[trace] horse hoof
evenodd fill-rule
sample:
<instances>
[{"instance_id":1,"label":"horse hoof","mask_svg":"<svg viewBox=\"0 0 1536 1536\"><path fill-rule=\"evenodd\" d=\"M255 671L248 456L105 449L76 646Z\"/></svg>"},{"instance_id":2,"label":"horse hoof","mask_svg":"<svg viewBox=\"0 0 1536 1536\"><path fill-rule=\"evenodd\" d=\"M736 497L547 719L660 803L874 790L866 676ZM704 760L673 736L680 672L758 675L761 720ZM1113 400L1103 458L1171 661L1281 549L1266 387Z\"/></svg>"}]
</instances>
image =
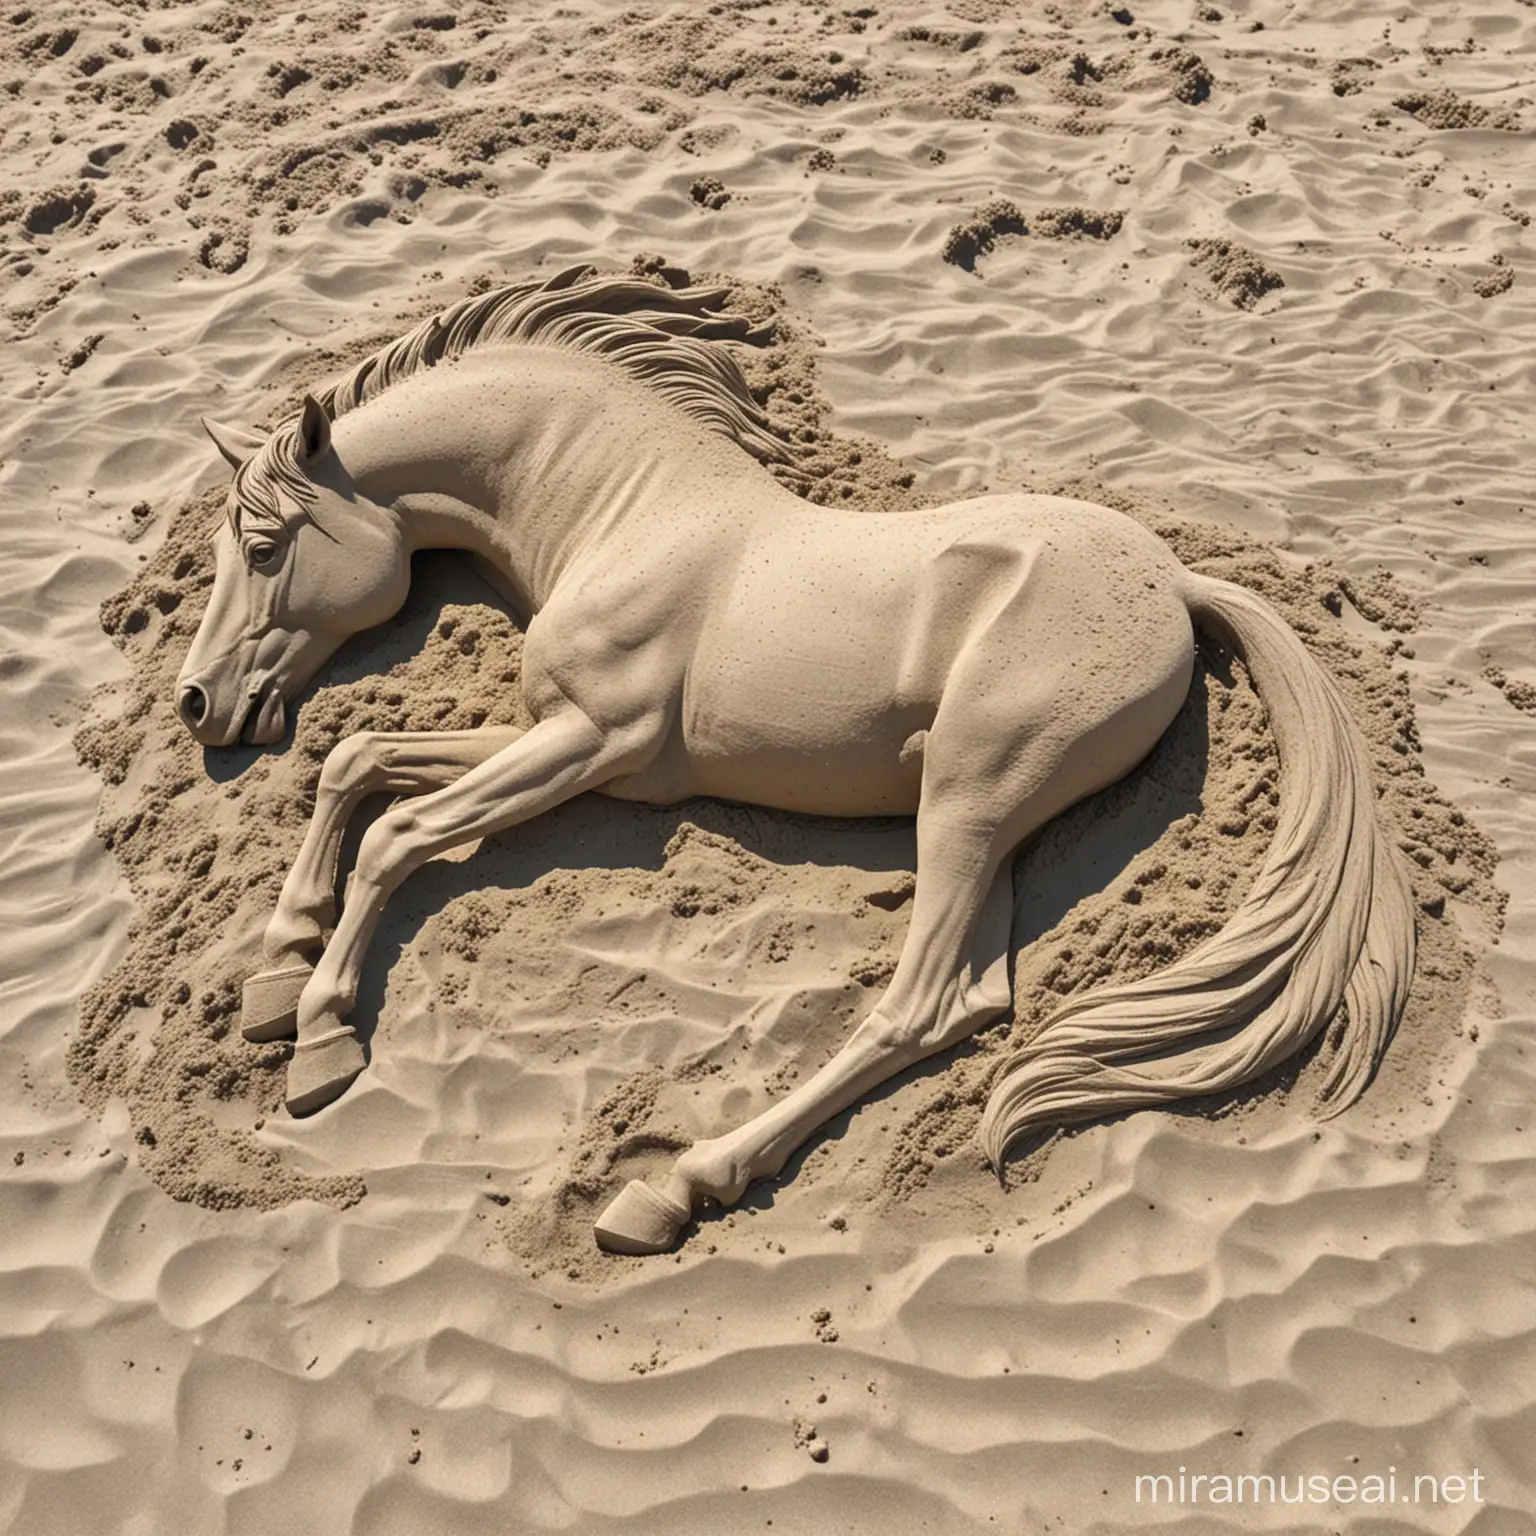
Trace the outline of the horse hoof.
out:
<instances>
[{"instance_id":1,"label":"horse hoof","mask_svg":"<svg viewBox=\"0 0 1536 1536\"><path fill-rule=\"evenodd\" d=\"M598 1245L608 1252L636 1255L657 1254L671 1249L690 1216L688 1208L640 1181L631 1181L596 1220L594 1231Z\"/></svg>"},{"instance_id":2,"label":"horse hoof","mask_svg":"<svg viewBox=\"0 0 1536 1536\"><path fill-rule=\"evenodd\" d=\"M253 975L244 982L242 993L241 1032L246 1041L265 1042L293 1036L295 1030L299 997L313 972L311 965L303 961Z\"/></svg>"},{"instance_id":3,"label":"horse hoof","mask_svg":"<svg viewBox=\"0 0 1536 1536\"><path fill-rule=\"evenodd\" d=\"M311 1114L341 1096L364 1068L365 1062L362 1046L351 1026L339 1026L309 1041L300 1041L288 1066L286 1104L291 1115L300 1116Z\"/></svg>"}]
</instances>

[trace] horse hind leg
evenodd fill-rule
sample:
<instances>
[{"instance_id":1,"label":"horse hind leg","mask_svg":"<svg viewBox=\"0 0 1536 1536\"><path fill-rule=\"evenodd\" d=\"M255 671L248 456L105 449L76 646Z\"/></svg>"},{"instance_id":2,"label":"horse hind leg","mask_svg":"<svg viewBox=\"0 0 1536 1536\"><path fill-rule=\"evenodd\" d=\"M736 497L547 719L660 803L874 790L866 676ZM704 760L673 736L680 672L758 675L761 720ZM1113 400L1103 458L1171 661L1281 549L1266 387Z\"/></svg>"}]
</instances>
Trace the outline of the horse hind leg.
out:
<instances>
[{"instance_id":1,"label":"horse hind leg","mask_svg":"<svg viewBox=\"0 0 1536 1536\"><path fill-rule=\"evenodd\" d=\"M245 980L242 998L242 1033L247 1040L262 1041L291 1037L296 1029L298 1000L314 969L312 957L335 919L334 885L345 829L363 800L374 793L422 794L441 789L507 746L523 732L513 727L489 727L470 731L396 733L360 732L341 740L327 757L316 789L315 806L303 845L286 879L263 940L266 968Z\"/></svg>"},{"instance_id":2,"label":"horse hind leg","mask_svg":"<svg viewBox=\"0 0 1536 1536\"><path fill-rule=\"evenodd\" d=\"M603 1212L596 1225L599 1244L621 1252L656 1252L672 1246L700 1196L733 1205L752 1179L775 1173L814 1130L896 1073L968 1036L1006 1005L1006 909L995 883L1008 855L1057 813L1127 773L1157 742L1188 693L1193 637L1181 603L1139 625L1106 602L1100 612L1079 601L1073 609L1077 631L1020 636L1010 609L971 645L953 670L927 741L919 814L917 887L910 931L890 987L835 1057L799 1088L732 1133L696 1143L683 1153L660 1191L634 1182ZM1083 686L1080 679L1034 674L1018 658L1030 655L1075 654L1096 658L1102 675L1130 683L1118 691ZM993 952L977 978L967 963L974 950Z\"/></svg>"},{"instance_id":3,"label":"horse hind leg","mask_svg":"<svg viewBox=\"0 0 1536 1536\"><path fill-rule=\"evenodd\" d=\"M1011 850L1030 828L1028 809L979 828L972 817L927 804L918 818L918 879L911 925L896 971L885 994L833 1059L786 1097L726 1136L697 1142L681 1156L660 1190L634 1180L601 1214L594 1229L599 1246L619 1253L655 1253L671 1248L701 1196L726 1206L738 1201L752 1180L777 1173L795 1150L816 1129L902 1069L969 1036L1008 1008L1007 948L1012 912Z\"/></svg>"}]
</instances>

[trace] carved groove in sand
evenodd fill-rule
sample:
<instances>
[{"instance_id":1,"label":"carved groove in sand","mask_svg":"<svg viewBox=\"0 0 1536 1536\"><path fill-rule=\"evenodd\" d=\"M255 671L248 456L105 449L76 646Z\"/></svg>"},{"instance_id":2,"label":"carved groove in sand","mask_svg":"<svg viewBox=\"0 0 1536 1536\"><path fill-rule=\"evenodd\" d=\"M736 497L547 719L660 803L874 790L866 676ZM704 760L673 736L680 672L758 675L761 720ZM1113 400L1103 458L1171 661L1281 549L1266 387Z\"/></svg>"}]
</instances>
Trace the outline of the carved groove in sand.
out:
<instances>
[{"instance_id":1,"label":"carved groove in sand","mask_svg":"<svg viewBox=\"0 0 1536 1536\"><path fill-rule=\"evenodd\" d=\"M754 1178L776 1172L812 1131L899 1070L962 1039L1007 1010L1012 853L1041 823L1135 767L1174 718L1191 683L1194 620L1242 654L1270 713L1283 768L1279 822L1255 886L1223 931L1153 977L1074 996L1045 1023L996 1083L981 1128L994 1167L1025 1131L1240 1086L1301 1049L1347 1004L1323 1099L1341 1109L1368 1083L1404 1007L1414 964L1414 919L1406 881L1378 824L1366 749L1334 685L1276 613L1246 589L1188 572L1161 541L1123 514L1070 498L1004 494L888 517L826 510L797 499L756 462L781 455L721 340L746 336L746 321L720 312L721 289L668 290L579 268L460 303L375 355L267 438L207 423L235 472L210 604L177 686L180 717L200 743L281 741L290 699L347 637L390 617L405 599L413 549L465 548L497 571L527 620L522 685L534 727L351 736L334 750L322 771L312 823L265 935L268 968L245 985L244 1033L255 1041L297 1034L286 1098L295 1115L317 1110L344 1092L366 1063L349 1014L367 945L390 892L433 855L524 821L587 789L661 805L704 794L807 813L917 816L918 878L909 936L887 991L830 1062L758 1117L684 1151L660 1190L634 1181L598 1219L599 1242L628 1253L670 1248L701 1198L733 1204ZM363 836L345 910L334 911L334 875L349 815L379 790L402 797Z\"/></svg>"}]
</instances>

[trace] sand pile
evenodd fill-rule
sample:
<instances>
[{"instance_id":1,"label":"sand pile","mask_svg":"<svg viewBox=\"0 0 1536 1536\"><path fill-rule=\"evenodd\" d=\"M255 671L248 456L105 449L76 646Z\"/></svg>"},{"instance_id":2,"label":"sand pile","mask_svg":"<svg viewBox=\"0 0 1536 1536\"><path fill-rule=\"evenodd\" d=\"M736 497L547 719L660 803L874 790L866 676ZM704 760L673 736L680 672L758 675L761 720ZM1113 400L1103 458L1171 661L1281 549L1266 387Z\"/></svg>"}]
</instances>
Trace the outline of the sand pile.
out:
<instances>
[{"instance_id":1,"label":"sand pile","mask_svg":"<svg viewBox=\"0 0 1536 1536\"><path fill-rule=\"evenodd\" d=\"M1195 254L1190 264L1206 278L1214 292L1241 309L1253 309L1267 293L1285 286L1283 278L1257 258L1252 251L1226 239L1199 239L1188 242Z\"/></svg>"},{"instance_id":2,"label":"sand pile","mask_svg":"<svg viewBox=\"0 0 1536 1536\"><path fill-rule=\"evenodd\" d=\"M530 1175L536 1191L504 1223L537 1270L558 1250L569 1274L595 1277L634 1266L592 1252L590 1222L625 1179L658 1170L660 1158L748 1116L827 1059L891 976L903 937L909 884L814 860L822 835L864 844L884 864L910 864L910 825L851 823L841 831L765 810L695 802L670 810L593 807L609 842L642 856L628 864L609 848L595 869L573 848L529 885L512 874L536 828L519 828L453 865L456 895L438 910L410 900L384 942L390 1015L434 1032L467 1077L491 1046L523 1073L582 1054L581 1042L611 1031L620 1055L646 1063L594 1100L604 1078L591 1075L576 1101L552 1073L539 1121L568 1126ZM133 662L129 689L107 689L75 740L108 785L99 828L143 904L137 937L116 971L85 998L69 1071L89 1104L127 1103L146 1171L171 1194L216 1207L362 1198L365 1169L316 1179L290 1169L257 1135L280 1106L288 1045L251 1046L234 1031L243 976L259 967L259 937L307 823L320 767L332 746L349 733L531 724L518 694L520 634L454 557L440 556L404 615L381 633L358 638L300 707L291 750L208 753L190 743L172 708L173 684L212 581L209 529L220 505L208 496L180 510L142 574L103 604L103 626ZM1028 1039L1062 995L1155 971L1220 929L1250 884L1276 822L1278 763L1252 685L1214 640L1205 642L1198 681L1173 731L1136 773L1051 826L1020 868L1017 1016L883 1100L878 1131L813 1144L792 1199L813 1199L821 1179L877 1212L923 1188L945 1162L973 1170L971 1197L921 1221L960 1233L1000 1219L1007 1206L977 1177L976 1118L1002 1053ZM1387 652L1346 635L1344 586L1327 567L1294 568L1263 547L1160 515L1120 496L1170 541L1187 565L1262 590L1342 682L1372 744L1386 812L1415 869L1426 959L1385 1091L1414 1095L1460 1025L1473 958L1445 918L1451 895L1497 932L1492 846L1423 779L1411 702ZM784 316L782 294L735 283L742 304L772 338L743 354L781 438L799 454L781 473L795 487L844 506L887 505L899 465L830 429L805 321ZM1413 608L1383 572L1356 589L1378 624L1411 631ZM1119 850L1120 876L1062 901L1063 871L1082 886L1095 848ZM381 1019L372 1044L386 1084L394 1031ZM1223 1114L1266 1098L1247 1092L1192 1113ZM1286 1099L1296 1071L1267 1086Z\"/></svg>"}]
</instances>

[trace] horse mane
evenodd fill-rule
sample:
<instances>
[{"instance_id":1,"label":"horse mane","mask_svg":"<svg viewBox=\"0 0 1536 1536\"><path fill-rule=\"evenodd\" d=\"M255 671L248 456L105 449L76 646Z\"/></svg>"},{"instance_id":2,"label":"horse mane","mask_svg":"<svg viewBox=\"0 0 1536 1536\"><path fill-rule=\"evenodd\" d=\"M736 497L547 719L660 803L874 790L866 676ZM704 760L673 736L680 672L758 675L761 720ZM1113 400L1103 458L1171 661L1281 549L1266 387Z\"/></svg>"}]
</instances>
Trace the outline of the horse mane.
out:
<instances>
[{"instance_id":1,"label":"horse mane","mask_svg":"<svg viewBox=\"0 0 1536 1536\"><path fill-rule=\"evenodd\" d=\"M510 285L458 302L370 356L315 397L332 420L341 418L413 375L478 348L509 344L536 345L590 353L611 361L761 461L786 461L786 447L771 434L736 361L712 341L761 339L746 317L718 310L729 294L724 287L664 288L635 277L598 274L592 266L578 264L544 280ZM283 526L278 490L307 507L317 496L303 469L298 440L298 414L274 429L262 447L236 470L228 502L230 524L238 533L243 515L255 523Z\"/></svg>"}]
</instances>

